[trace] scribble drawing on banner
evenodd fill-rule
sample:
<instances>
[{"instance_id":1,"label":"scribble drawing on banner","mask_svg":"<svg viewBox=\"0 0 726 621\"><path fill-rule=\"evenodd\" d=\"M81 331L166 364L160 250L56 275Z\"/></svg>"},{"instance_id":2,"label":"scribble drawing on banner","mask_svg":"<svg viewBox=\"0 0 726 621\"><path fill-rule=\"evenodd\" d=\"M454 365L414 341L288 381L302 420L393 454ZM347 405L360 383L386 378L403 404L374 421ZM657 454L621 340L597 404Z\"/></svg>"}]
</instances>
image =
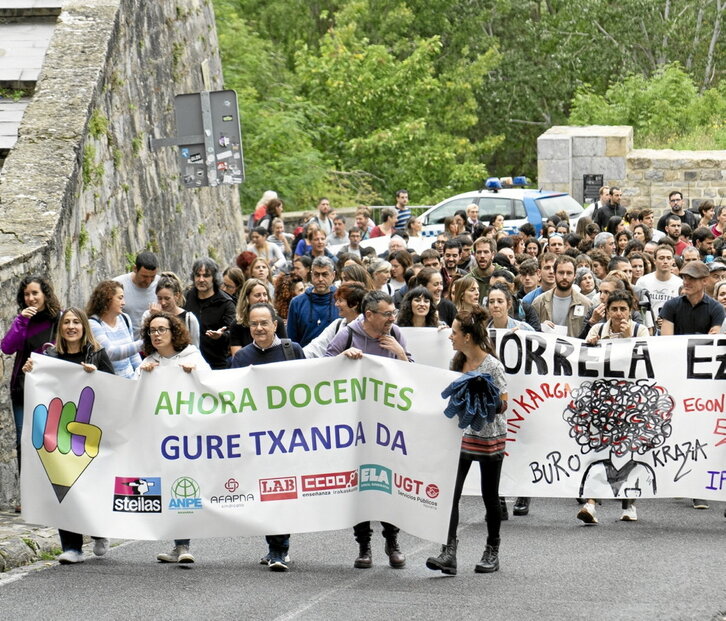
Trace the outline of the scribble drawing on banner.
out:
<instances>
[{"instance_id":1,"label":"scribble drawing on banner","mask_svg":"<svg viewBox=\"0 0 726 621\"><path fill-rule=\"evenodd\" d=\"M583 498L591 498L612 494L617 498L636 498L641 496L644 488L654 495L658 491L654 469L643 461L636 460L635 455L643 455L652 449L663 445L672 433L671 420L675 404L665 388L645 379L634 381L600 379L592 382L585 382L571 392L571 399L562 416L570 426L569 436L579 443L581 454L609 452L608 457L591 463L585 471L580 487L579 495Z\"/></svg>"},{"instance_id":2,"label":"scribble drawing on banner","mask_svg":"<svg viewBox=\"0 0 726 621\"><path fill-rule=\"evenodd\" d=\"M95 396L94 390L86 385L82 390L77 404L70 402L63 403L59 397L53 398L47 406L40 404L34 408L32 422L32 443L37 452L58 500L61 503L70 489L98 454L102 433L100 428L90 423Z\"/></svg>"}]
</instances>

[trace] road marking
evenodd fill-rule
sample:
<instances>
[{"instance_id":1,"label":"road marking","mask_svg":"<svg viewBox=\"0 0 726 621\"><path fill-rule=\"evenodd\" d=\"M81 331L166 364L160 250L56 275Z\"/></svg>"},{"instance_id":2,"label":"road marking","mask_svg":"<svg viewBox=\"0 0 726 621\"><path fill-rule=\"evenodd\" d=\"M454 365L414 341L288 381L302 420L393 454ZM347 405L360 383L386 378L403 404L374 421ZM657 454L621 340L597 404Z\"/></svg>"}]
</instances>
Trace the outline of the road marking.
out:
<instances>
[{"instance_id":1,"label":"road marking","mask_svg":"<svg viewBox=\"0 0 726 621\"><path fill-rule=\"evenodd\" d=\"M334 587L322 592L304 605L297 608L275 618L274 621L289 621L298 617L328 598L348 589L354 585L362 581L374 573L364 569L358 577L353 578ZM433 542L423 541L420 545L411 550L410 555L415 556L431 546ZM460 525L457 534L467 529L472 523Z\"/></svg>"}]
</instances>

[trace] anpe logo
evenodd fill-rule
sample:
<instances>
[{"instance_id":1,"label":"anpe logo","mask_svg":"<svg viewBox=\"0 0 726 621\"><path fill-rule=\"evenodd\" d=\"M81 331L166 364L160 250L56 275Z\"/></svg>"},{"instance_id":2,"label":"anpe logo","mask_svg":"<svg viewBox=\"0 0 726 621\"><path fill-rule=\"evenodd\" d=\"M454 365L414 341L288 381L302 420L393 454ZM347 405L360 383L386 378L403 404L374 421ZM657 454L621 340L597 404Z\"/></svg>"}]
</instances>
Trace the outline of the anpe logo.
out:
<instances>
[{"instance_id":1,"label":"anpe logo","mask_svg":"<svg viewBox=\"0 0 726 621\"><path fill-rule=\"evenodd\" d=\"M311 475L306 475L301 477L301 486L302 492L351 488L357 487L358 481L358 475L357 470L349 471Z\"/></svg>"},{"instance_id":2,"label":"anpe logo","mask_svg":"<svg viewBox=\"0 0 726 621\"><path fill-rule=\"evenodd\" d=\"M371 490L384 492L390 494L392 493L392 471L382 466L374 464L366 464L360 466L360 480L359 487L360 491L364 491Z\"/></svg>"},{"instance_id":3,"label":"anpe logo","mask_svg":"<svg viewBox=\"0 0 726 621\"><path fill-rule=\"evenodd\" d=\"M298 496L296 478L294 477L282 477L280 478L259 479L260 497L260 501L268 501L292 499L297 499Z\"/></svg>"},{"instance_id":4,"label":"anpe logo","mask_svg":"<svg viewBox=\"0 0 726 621\"><path fill-rule=\"evenodd\" d=\"M171 488L172 497L169 503L169 509L186 511L202 509L202 502L199 485L195 480L189 477L180 477L173 482Z\"/></svg>"},{"instance_id":5,"label":"anpe logo","mask_svg":"<svg viewBox=\"0 0 726 621\"><path fill-rule=\"evenodd\" d=\"M113 512L144 513L162 513L161 492L161 477L115 477L113 508Z\"/></svg>"},{"instance_id":6,"label":"anpe logo","mask_svg":"<svg viewBox=\"0 0 726 621\"><path fill-rule=\"evenodd\" d=\"M429 484L428 486L427 484L425 491L427 496L432 499L437 498L439 494L439 489L437 485L433 484Z\"/></svg>"}]
</instances>

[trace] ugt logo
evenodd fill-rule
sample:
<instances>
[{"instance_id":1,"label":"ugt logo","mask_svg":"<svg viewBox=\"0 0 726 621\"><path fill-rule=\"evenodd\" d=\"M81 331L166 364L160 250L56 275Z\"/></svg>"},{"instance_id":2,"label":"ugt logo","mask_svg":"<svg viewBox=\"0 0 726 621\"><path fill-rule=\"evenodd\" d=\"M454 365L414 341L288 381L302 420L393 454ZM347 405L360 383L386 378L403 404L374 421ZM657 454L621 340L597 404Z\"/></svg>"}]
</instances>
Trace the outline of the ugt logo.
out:
<instances>
[{"instance_id":1,"label":"ugt logo","mask_svg":"<svg viewBox=\"0 0 726 621\"><path fill-rule=\"evenodd\" d=\"M38 454L60 504L71 488L88 466L98 454L102 435L101 429L90 422L95 396L93 389L85 386L80 393L78 404L71 402L63 403L59 397L53 398L47 406L40 404L34 408L32 420L32 443Z\"/></svg>"}]
</instances>

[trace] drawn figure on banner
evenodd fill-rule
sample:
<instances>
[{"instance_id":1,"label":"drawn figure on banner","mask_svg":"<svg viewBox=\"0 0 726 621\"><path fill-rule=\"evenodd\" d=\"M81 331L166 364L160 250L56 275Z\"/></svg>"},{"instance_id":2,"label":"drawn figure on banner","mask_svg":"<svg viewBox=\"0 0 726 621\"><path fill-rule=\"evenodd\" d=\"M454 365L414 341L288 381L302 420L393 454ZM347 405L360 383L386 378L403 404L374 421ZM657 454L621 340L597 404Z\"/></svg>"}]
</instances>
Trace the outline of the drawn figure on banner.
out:
<instances>
[{"instance_id":1,"label":"drawn figure on banner","mask_svg":"<svg viewBox=\"0 0 726 621\"><path fill-rule=\"evenodd\" d=\"M580 497L597 497L638 498L644 493L655 494L657 489L655 472L649 464L635 459L635 455L642 455L664 444L672 432L671 420L674 408L674 401L665 388L643 379L633 382L616 379L601 379L583 383L572 391L571 400L563 414L563 418L571 427L569 436L578 442L582 454L609 451L607 458L591 462L583 476L579 492Z\"/></svg>"}]
</instances>

